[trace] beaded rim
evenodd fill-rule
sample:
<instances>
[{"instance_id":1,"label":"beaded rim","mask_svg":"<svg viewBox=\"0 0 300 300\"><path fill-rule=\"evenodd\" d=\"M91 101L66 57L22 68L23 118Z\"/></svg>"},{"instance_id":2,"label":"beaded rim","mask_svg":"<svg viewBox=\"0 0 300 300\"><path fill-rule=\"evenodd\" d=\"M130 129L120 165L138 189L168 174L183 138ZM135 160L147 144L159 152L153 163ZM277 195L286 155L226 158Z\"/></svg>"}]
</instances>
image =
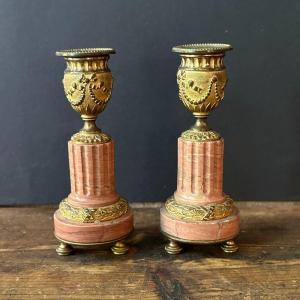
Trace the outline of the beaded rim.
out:
<instances>
[{"instance_id":1,"label":"beaded rim","mask_svg":"<svg viewBox=\"0 0 300 300\"><path fill-rule=\"evenodd\" d=\"M92 57L106 55L113 54L117 52L112 48L83 48L79 49L71 49L55 51L57 56L68 57L72 57L76 58L85 57Z\"/></svg>"},{"instance_id":2,"label":"beaded rim","mask_svg":"<svg viewBox=\"0 0 300 300\"><path fill-rule=\"evenodd\" d=\"M186 54L204 54L219 53L223 53L226 51L232 50L233 48L232 46L228 44L218 43L197 43L193 44L189 44L179 45L172 48L172 51L177 53Z\"/></svg>"}]
</instances>

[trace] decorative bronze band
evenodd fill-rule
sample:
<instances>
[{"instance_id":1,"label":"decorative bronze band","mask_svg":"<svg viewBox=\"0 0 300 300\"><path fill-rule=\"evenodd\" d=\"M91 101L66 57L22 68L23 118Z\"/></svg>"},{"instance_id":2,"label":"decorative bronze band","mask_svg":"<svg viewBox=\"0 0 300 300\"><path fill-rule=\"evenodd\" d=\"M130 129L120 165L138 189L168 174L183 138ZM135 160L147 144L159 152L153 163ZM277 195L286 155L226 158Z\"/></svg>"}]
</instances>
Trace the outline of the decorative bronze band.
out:
<instances>
[{"instance_id":1,"label":"decorative bronze band","mask_svg":"<svg viewBox=\"0 0 300 300\"><path fill-rule=\"evenodd\" d=\"M165 206L167 211L172 215L179 219L185 220L196 221L207 221L220 219L224 218L228 216L232 213L233 209L233 201L230 197L226 195L224 202L219 204L205 205L204 206L186 205L180 204L175 201L174 196L171 196L166 202Z\"/></svg>"},{"instance_id":2,"label":"decorative bronze band","mask_svg":"<svg viewBox=\"0 0 300 300\"><path fill-rule=\"evenodd\" d=\"M71 49L55 51L57 56L68 57L80 58L83 57L92 57L105 55L114 54L115 52L116 51L112 48L83 48L79 49Z\"/></svg>"},{"instance_id":3,"label":"decorative bronze band","mask_svg":"<svg viewBox=\"0 0 300 300\"><path fill-rule=\"evenodd\" d=\"M219 140L221 137L218 133L212 130L205 131L201 131L193 129L191 129L182 133L181 136L184 140L191 141L201 142L206 141L212 141Z\"/></svg>"},{"instance_id":4,"label":"decorative bronze band","mask_svg":"<svg viewBox=\"0 0 300 300\"><path fill-rule=\"evenodd\" d=\"M228 44L218 43L199 43L197 44L187 44L176 46L172 48L172 51L175 52L182 54L196 54L200 55L207 54L214 54L223 53L226 51L232 50L232 46Z\"/></svg>"},{"instance_id":5,"label":"decorative bronze band","mask_svg":"<svg viewBox=\"0 0 300 300\"><path fill-rule=\"evenodd\" d=\"M117 202L112 205L107 206L98 208L87 208L77 207L72 205L65 199L60 203L59 207L59 211L62 217L66 218L66 219L80 223L94 223L108 221L116 219L127 213L129 208L128 204L126 200L121 197L118 202Z\"/></svg>"},{"instance_id":6,"label":"decorative bronze band","mask_svg":"<svg viewBox=\"0 0 300 300\"><path fill-rule=\"evenodd\" d=\"M93 133L87 132L83 130L82 130L77 133L74 134L71 138L72 141L79 144L102 144L111 141L111 137L110 136L106 134L101 132Z\"/></svg>"}]
</instances>

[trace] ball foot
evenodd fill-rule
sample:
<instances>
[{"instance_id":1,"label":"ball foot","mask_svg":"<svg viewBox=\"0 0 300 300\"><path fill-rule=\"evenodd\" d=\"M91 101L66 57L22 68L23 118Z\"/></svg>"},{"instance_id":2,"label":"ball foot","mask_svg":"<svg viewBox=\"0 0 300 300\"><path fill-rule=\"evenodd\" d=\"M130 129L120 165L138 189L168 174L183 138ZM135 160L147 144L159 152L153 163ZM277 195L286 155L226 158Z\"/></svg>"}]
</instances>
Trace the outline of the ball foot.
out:
<instances>
[{"instance_id":1,"label":"ball foot","mask_svg":"<svg viewBox=\"0 0 300 300\"><path fill-rule=\"evenodd\" d=\"M121 241L118 242L117 241L113 247L111 247L111 252L112 250L113 254L117 255L121 255L125 254L129 251L129 247L123 242L119 242Z\"/></svg>"},{"instance_id":2,"label":"ball foot","mask_svg":"<svg viewBox=\"0 0 300 300\"><path fill-rule=\"evenodd\" d=\"M230 240L225 242L221 245L221 249L226 253L233 253L237 251L238 251L238 246L235 242L234 240Z\"/></svg>"},{"instance_id":3,"label":"ball foot","mask_svg":"<svg viewBox=\"0 0 300 300\"><path fill-rule=\"evenodd\" d=\"M73 249L70 245L63 242L60 242L60 243L56 249L57 254L61 256L66 256L70 255L73 251Z\"/></svg>"},{"instance_id":4,"label":"ball foot","mask_svg":"<svg viewBox=\"0 0 300 300\"><path fill-rule=\"evenodd\" d=\"M168 254L172 254L173 255L178 254L182 251L182 247L174 240L170 239L168 244L165 247L165 249Z\"/></svg>"}]
</instances>

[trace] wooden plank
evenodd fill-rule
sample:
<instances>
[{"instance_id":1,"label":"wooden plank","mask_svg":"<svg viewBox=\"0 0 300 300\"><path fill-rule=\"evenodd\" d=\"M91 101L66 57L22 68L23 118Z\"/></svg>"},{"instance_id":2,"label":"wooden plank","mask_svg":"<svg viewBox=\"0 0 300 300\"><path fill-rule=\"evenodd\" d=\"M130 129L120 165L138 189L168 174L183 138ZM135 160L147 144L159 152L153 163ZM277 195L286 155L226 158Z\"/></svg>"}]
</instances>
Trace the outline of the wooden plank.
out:
<instances>
[{"instance_id":1,"label":"wooden plank","mask_svg":"<svg viewBox=\"0 0 300 300\"><path fill-rule=\"evenodd\" d=\"M168 299L300 299L300 202L239 202L242 218L242 231L238 239L240 250L237 254L224 254L216 245L187 247L183 253L177 256L167 255L164 250L164 239L159 231L159 204L134 204L136 231L132 241L134 245L127 256L115 256L107 249L78 250L77 254L67 257L60 257L55 254L56 241L53 235L52 217L55 207L51 206L29 207L4 207L0 209L0 299Z\"/></svg>"}]
</instances>

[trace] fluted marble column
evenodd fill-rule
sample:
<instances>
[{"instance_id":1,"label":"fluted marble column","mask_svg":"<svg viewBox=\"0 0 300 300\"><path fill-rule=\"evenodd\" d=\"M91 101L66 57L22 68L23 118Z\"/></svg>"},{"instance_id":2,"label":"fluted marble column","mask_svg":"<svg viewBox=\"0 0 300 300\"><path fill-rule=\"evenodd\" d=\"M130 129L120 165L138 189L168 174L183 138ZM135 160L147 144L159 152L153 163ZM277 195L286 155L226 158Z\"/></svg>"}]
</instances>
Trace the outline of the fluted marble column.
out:
<instances>
[{"instance_id":1,"label":"fluted marble column","mask_svg":"<svg viewBox=\"0 0 300 300\"><path fill-rule=\"evenodd\" d=\"M161 230L172 239L177 239L183 242L210 243L214 243L229 240L237 235L239 231L239 214L237 209L233 205L232 199L223 192L223 170L224 140L221 138L217 140L203 142L188 140L181 137L178 140L178 164L177 189L173 196L168 199L165 206L161 210L160 220L161 224ZM173 252L168 247L173 247L174 240L167 248L168 254ZM179 248L173 253L177 253L181 250Z\"/></svg>"},{"instance_id":2,"label":"fluted marble column","mask_svg":"<svg viewBox=\"0 0 300 300\"><path fill-rule=\"evenodd\" d=\"M69 161L71 188L71 192L67 198L60 203L60 207L54 216L55 235L59 239L70 243L85 244L103 243L111 241L117 240L129 234L133 228L133 214L125 199L119 196L115 188L114 159L114 142L111 140L105 143L95 144L82 144L72 141L68 141Z\"/></svg>"},{"instance_id":3,"label":"fluted marble column","mask_svg":"<svg viewBox=\"0 0 300 300\"><path fill-rule=\"evenodd\" d=\"M89 145L77 144L69 141L68 145L71 187L71 192L67 200L74 205L79 205L82 207L99 207L109 205L118 201L119 197L115 190L114 158L114 145L113 141L101 144Z\"/></svg>"},{"instance_id":4,"label":"fluted marble column","mask_svg":"<svg viewBox=\"0 0 300 300\"><path fill-rule=\"evenodd\" d=\"M201 143L194 141L187 141L180 137L178 140L178 163L177 190L174 194L176 201L189 204L201 204L218 203L222 202L224 198L223 189L223 163L224 143L223 139Z\"/></svg>"}]
</instances>

